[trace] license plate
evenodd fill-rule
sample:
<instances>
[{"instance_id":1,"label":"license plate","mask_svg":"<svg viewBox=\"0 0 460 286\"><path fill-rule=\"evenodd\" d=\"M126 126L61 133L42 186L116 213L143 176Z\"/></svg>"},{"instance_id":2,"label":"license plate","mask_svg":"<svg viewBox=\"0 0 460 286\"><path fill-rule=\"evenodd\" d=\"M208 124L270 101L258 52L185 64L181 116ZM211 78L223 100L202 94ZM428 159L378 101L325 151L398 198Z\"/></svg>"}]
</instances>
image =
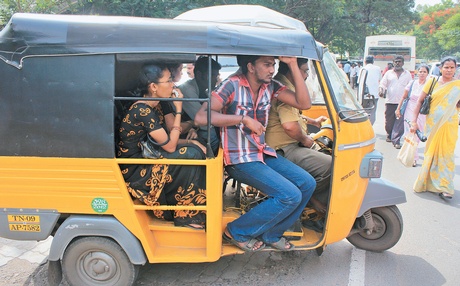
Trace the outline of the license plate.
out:
<instances>
[{"instance_id":1,"label":"license plate","mask_svg":"<svg viewBox=\"0 0 460 286\"><path fill-rule=\"evenodd\" d=\"M8 222L11 223L40 223L40 216L36 215L8 215Z\"/></svg>"},{"instance_id":2,"label":"license plate","mask_svg":"<svg viewBox=\"0 0 460 286\"><path fill-rule=\"evenodd\" d=\"M40 232L40 225L34 224L9 224L9 227L10 231L14 231L31 232Z\"/></svg>"}]
</instances>

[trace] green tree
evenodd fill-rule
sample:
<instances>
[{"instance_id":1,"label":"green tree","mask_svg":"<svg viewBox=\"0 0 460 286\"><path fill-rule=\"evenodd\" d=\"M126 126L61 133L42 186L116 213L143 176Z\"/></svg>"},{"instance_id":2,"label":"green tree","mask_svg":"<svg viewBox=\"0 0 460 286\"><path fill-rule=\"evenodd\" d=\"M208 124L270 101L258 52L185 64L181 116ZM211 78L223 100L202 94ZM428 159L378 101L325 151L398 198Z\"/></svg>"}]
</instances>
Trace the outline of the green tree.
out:
<instances>
[{"instance_id":1,"label":"green tree","mask_svg":"<svg viewBox=\"0 0 460 286\"><path fill-rule=\"evenodd\" d=\"M457 12L442 25L440 30L435 34L435 37L438 42L444 49L443 56L449 55L453 55L460 59L460 49L459 45L460 41L460 14L457 9Z\"/></svg>"},{"instance_id":2,"label":"green tree","mask_svg":"<svg viewBox=\"0 0 460 286\"><path fill-rule=\"evenodd\" d=\"M304 0L294 1L287 1L286 10L287 14L299 19L306 23L308 29L317 40L330 46L331 49L342 54L345 50L355 55L362 55L365 37L369 35L384 34L396 34L406 33L411 30L413 26L412 21L418 18L418 13L413 10L414 4L413 0Z\"/></svg>"},{"instance_id":3,"label":"green tree","mask_svg":"<svg viewBox=\"0 0 460 286\"><path fill-rule=\"evenodd\" d=\"M421 12L421 16L420 20L414 27L413 35L417 36L417 58L439 59L445 55L459 54L458 41L458 35L460 27L458 20L458 15L460 11L460 4L455 4L451 1L442 1L444 2L430 7L426 7Z\"/></svg>"}]
</instances>

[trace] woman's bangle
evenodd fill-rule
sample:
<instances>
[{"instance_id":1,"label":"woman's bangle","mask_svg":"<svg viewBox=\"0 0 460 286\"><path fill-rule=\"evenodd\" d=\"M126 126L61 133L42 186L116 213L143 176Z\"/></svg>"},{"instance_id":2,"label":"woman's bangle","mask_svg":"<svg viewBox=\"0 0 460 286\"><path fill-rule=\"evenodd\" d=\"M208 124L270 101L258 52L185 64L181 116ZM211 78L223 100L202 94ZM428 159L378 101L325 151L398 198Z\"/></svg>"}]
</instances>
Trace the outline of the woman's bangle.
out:
<instances>
[{"instance_id":1,"label":"woman's bangle","mask_svg":"<svg viewBox=\"0 0 460 286\"><path fill-rule=\"evenodd\" d=\"M239 123L240 126L243 122L245 115L243 114Z\"/></svg>"},{"instance_id":2,"label":"woman's bangle","mask_svg":"<svg viewBox=\"0 0 460 286\"><path fill-rule=\"evenodd\" d=\"M182 128L179 126L174 126L171 128L171 132L175 130L180 131L178 132L182 133Z\"/></svg>"},{"instance_id":3,"label":"woman's bangle","mask_svg":"<svg viewBox=\"0 0 460 286\"><path fill-rule=\"evenodd\" d=\"M178 112L176 112L176 115L179 115L177 114L182 115L182 111Z\"/></svg>"}]
</instances>

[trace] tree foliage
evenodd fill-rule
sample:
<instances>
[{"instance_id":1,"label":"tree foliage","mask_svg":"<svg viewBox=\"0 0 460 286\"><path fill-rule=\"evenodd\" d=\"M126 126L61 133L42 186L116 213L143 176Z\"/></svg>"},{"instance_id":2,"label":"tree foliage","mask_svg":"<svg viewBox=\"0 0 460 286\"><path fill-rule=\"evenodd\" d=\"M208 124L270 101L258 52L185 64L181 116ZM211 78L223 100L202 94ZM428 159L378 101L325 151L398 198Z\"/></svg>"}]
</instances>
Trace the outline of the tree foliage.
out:
<instances>
[{"instance_id":1,"label":"tree foliage","mask_svg":"<svg viewBox=\"0 0 460 286\"><path fill-rule=\"evenodd\" d=\"M420 21L415 24L413 33L417 38L417 57L431 59L439 59L447 55L453 55L459 57L460 53L459 43L460 41L460 4L455 4L451 1L443 1L443 3L422 9Z\"/></svg>"},{"instance_id":2,"label":"tree foliage","mask_svg":"<svg viewBox=\"0 0 460 286\"><path fill-rule=\"evenodd\" d=\"M442 4L431 6L420 6L414 9L414 0L245 0L222 0L218 1L206 0L0 0L0 25L3 26L15 12L23 12L69 14L118 15L145 17L171 18L191 9L216 5L243 4L262 5L301 20L317 40L329 46L333 52L343 54L348 51L351 55L362 56L365 36L383 34L412 34L417 36L418 55L430 58L438 58L439 54L458 53L459 31L458 0L455 5L452 0L443 0Z\"/></svg>"}]
</instances>

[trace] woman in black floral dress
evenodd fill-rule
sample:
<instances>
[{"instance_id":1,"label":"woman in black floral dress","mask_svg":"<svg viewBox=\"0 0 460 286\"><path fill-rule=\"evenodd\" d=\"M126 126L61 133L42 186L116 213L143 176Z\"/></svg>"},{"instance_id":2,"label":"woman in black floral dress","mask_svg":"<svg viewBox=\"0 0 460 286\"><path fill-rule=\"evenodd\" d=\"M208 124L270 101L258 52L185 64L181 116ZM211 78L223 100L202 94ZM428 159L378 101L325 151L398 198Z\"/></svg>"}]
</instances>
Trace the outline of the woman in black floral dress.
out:
<instances>
[{"instance_id":1,"label":"woman in black floral dress","mask_svg":"<svg viewBox=\"0 0 460 286\"><path fill-rule=\"evenodd\" d=\"M156 144L162 156L166 158L191 159L204 159L206 149L198 140L183 139L179 138L182 132L181 123L182 101L173 101L176 113L172 115L169 106L166 102L152 101L137 101L132 105L120 124L117 156L124 158L143 158L140 141L145 140L149 136ZM120 167L130 194L148 206L165 205L184 205L193 206L206 204L205 175L205 166L170 165L158 164L141 165L129 164ZM166 66L148 65L142 68L140 75L140 82L141 94L147 98L168 98L172 96L182 98L183 96L180 90L174 87L170 72ZM182 210L178 211L168 211L156 210L154 216L168 220L174 220L175 226L185 226L197 229L204 229L205 219L205 212L201 211ZM175 116L173 120L167 122L173 122L172 126L167 126L165 116Z\"/></svg>"}]
</instances>

